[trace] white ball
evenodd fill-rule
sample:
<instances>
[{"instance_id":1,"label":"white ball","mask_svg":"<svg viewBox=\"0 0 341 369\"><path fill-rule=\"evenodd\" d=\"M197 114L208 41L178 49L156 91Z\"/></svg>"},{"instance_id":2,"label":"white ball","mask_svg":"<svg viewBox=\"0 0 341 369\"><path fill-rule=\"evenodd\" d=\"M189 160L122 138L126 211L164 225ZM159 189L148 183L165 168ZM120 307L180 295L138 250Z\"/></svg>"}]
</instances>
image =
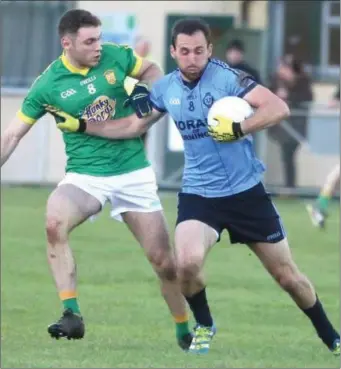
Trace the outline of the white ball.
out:
<instances>
[{"instance_id":1,"label":"white ball","mask_svg":"<svg viewBox=\"0 0 341 369\"><path fill-rule=\"evenodd\" d=\"M212 118L218 115L229 118L234 122L238 122L238 123L242 122L253 114L253 110L250 104L245 100L241 98L234 96L228 96L220 99L214 102L208 113L208 125L215 126L219 123Z\"/></svg>"}]
</instances>

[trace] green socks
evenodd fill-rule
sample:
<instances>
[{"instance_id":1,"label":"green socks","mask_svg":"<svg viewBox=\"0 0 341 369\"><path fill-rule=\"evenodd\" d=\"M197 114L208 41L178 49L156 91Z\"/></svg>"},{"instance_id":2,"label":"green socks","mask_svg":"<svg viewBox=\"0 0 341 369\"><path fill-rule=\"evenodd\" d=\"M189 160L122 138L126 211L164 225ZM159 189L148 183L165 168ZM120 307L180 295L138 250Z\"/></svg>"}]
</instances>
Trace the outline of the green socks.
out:
<instances>
[{"instance_id":1,"label":"green socks","mask_svg":"<svg viewBox=\"0 0 341 369\"><path fill-rule=\"evenodd\" d=\"M73 313L81 315L80 314L80 310L77 299L75 298L70 298L62 301L65 309L71 309Z\"/></svg>"},{"instance_id":2,"label":"green socks","mask_svg":"<svg viewBox=\"0 0 341 369\"><path fill-rule=\"evenodd\" d=\"M326 212L330 201L330 197L328 196L320 195L316 201L318 209L324 212Z\"/></svg>"},{"instance_id":3,"label":"green socks","mask_svg":"<svg viewBox=\"0 0 341 369\"><path fill-rule=\"evenodd\" d=\"M176 323L176 334L177 338L180 338L190 333L188 321L184 321L186 322Z\"/></svg>"}]
</instances>

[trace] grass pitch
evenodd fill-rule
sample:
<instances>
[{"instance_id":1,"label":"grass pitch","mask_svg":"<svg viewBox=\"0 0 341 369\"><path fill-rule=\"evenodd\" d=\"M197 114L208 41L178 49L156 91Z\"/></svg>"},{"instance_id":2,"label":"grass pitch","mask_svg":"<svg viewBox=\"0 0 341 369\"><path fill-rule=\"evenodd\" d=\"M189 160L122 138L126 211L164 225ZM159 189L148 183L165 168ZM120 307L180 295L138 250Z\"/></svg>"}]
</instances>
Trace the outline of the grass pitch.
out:
<instances>
[{"instance_id":1,"label":"grass pitch","mask_svg":"<svg viewBox=\"0 0 341 369\"><path fill-rule=\"evenodd\" d=\"M340 368L340 359L332 356L317 337L309 321L264 271L256 257L243 245L230 246L227 234L215 247L209 257L206 267L209 300L219 331L207 356L197 357L182 352L176 345L174 327L165 304L159 294L156 278L138 245L124 225L110 219L106 209L95 223L86 222L71 235L71 243L78 265L80 305L86 324L86 338L80 341L51 340L46 331L47 325L59 317L62 310L46 261L44 226L45 202L49 193L48 189L12 187L2 189L2 229L1 332L2 368L9 368L224 368ZM314 283L329 315L336 326L340 327L340 278L339 207L334 203L325 232L312 228L302 202L298 200L275 200L283 218L296 262ZM170 228L173 229L176 217L176 194L164 194L162 198Z\"/></svg>"}]
</instances>

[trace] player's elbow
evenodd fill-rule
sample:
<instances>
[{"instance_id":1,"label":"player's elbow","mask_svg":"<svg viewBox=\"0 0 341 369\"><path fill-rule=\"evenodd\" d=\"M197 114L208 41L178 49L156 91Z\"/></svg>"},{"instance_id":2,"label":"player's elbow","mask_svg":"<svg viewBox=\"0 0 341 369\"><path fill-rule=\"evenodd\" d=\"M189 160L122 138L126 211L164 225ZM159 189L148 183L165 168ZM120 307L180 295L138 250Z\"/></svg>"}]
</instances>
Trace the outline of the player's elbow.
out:
<instances>
[{"instance_id":1,"label":"player's elbow","mask_svg":"<svg viewBox=\"0 0 341 369\"><path fill-rule=\"evenodd\" d=\"M161 68L156 62L152 61L151 60L149 68L149 72L156 76L158 78L160 78L164 76L163 70Z\"/></svg>"},{"instance_id":2,"label":"player's elbow","mask_svg":"<svg viewBox=\"0 0 341 369\"><path fill-rule=\"evenodd\" d=\"M280 115L282 120L287 119L291 114L290 109L287 103L281 99L278 99L278 109L279 115Z\"/></svg>"}]
</instances>

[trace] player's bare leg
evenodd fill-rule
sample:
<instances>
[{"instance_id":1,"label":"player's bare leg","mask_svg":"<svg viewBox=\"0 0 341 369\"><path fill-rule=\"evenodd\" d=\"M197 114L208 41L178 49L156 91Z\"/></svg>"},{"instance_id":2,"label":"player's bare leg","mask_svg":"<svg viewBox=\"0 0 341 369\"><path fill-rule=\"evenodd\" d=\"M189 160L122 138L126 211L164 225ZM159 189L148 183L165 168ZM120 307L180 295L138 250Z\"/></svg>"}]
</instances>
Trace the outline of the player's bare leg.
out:
<instances>
[{"instance_id":1,"label":"player's bare leg","mask_svg":"<svg viewBox=\"0 0 341 369\"><path fill-rule=\"evenodd\" d=\"M315 204L307 204L307 210L310 216L313 225L317 227L324 228L327 214L328 207L332 196L335 190L340 181L340 167L338 164L328 175L324 184L321 189L319 196L316 200Z\"/></svg>"},{"instance_id":2,"label":"player's bare leg","mask_svg":"<svg viewBox=\"0 0 341 369\"><path fill-rule=\"evenodd\" d=\"M175 245L179 279L182 287L182 291L192 311L197 323L190 351L196 353L206 353L209 351L210 343L216 331L207 300L205 284L203 273L203 268L206 256L211 248L216 242L217 238L217 234L215 230L203 223L196 220L187 220L178 224L175 231Z\"/></svg>"},{"instance_id":3,"label":"player's bare leg","mask_svg":"<svg viewBox=\"0 0 341 369\"><path fill-rule=\"evenodd\" d=\"M82 338L84 335L84 326L77 300L76 281L76 266L74 258L68 242L69 233L76 227L82 223L90 216L100 211L101 205L99 201L82 190L70 184L65 184L56 188L48 199L46 217L46 232L48 244L47 251L48 260L55 282L60 298L63 302L65 310L61 319L56 323L50 325L48 329L51 336L58 339L59 337L76 338Z\"/></svg>"},{"instance_id":4,"label":"player's bare leg","mask_svg":"<svg viewBox=\"0 0 341 369\"><path fill-rule=\"evenodd\" d=\"M312 284L308 279L298 268L294 261L286 238L283 240L275 244L267 243L256 243L249 245L252 250L258 257L268 271L281 287L285 291L288 293L300 309L308 316L315 328L320 338L335 355L340 355L340 337L327 317L323 307L317 296Z\"/></svg>"},{"instance_id":5,"label":"player's bare leg","mask_svg":"<svg viewBox=\"0 0 341 369\"><path fill-rule=\"evenodd\" d=\"M181 288L177 278L174 252L171 247L167 228L164 216L162 211L146 212L126 212L122 217L137 240L143 248L147 257L160 280L161 291L176 324L176 334L180 347L187 351L193 339L188 326L188 315L186 309L186 302L181 292Z\"/></svg>"}]
</instances>

